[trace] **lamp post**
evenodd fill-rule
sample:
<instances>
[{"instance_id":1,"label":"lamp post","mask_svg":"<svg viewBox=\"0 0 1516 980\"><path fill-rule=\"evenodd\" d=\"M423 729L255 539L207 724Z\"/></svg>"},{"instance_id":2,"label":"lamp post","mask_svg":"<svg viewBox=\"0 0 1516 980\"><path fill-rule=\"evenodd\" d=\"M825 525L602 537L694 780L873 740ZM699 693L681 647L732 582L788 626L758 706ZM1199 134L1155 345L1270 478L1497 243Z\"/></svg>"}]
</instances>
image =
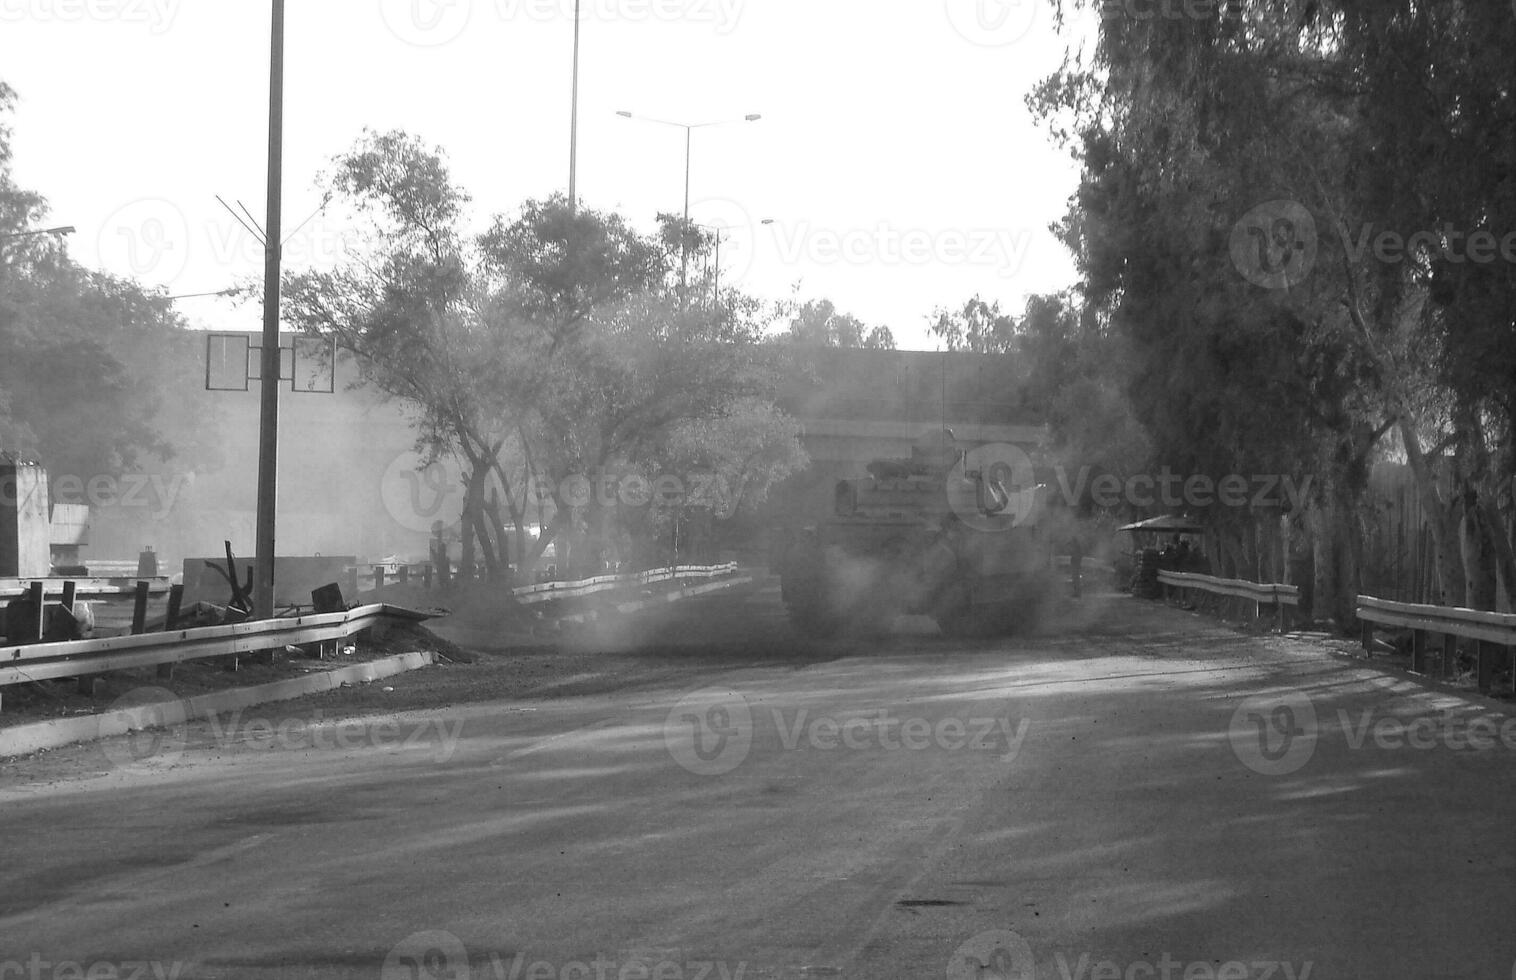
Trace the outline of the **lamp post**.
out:
<instances>
[{"instance_id":1,"label":"lamp post","mask_svg":"<svg viewBox=\"0 0 1516 980\"><path fill-rule=\"evenodd\" d=\"M722 233L728 229L721 226L715 226L691 221L691 226L702 228L714 233L715 246L714 255L713 304L719 304L719 291Z\"/></svg>"},{"instance_id":2,"label":"lamp post","mask_svg":"<svg viewBox=\"0 0 1516 980\"><path fill-rule=\"evenodd\" d=\"M56 235L62 237L76 232L75 226L58 226L53 228L37 229L10 233L0 234L0 244L27 238L44 235Z\"/></svg>"},{"instance_id":3,"label":"lamp post","mask_svg":"<svg viewBox=\"0 0 1516 980\"><path fill-rule=\"evenodd\" d=\"M228 287L217 291L170 295L164 298L171 301L193 298L212 297L223 297L230 296L236 293L236 287Z\"/></svg>"},{"instance_id":4,"label":"lamp post","mask_svg":"<svg viewBox=\"0 0 1516 980\"><path fill-rule=\"evenodd\" d=\"M577 212L577 191L576 187L577 169L577 134L579 79L580 29L581 24L580 11L580 0L575 0L574 8L571 113L570 158L568 195L571 215Z\"/></svg>"},{"instance_id":5,"label":"lamp post","mask_svg":"<svg viewBox=\"0 0 1516 980\"><path fill-rule=\"evenodd\" d=\"M762 118L759 113L750 113L739 119L720 120L691 124L642 116L623 110L618 110L617 115L624 118L683 128L686 136L685 158L685 178L683 224L681 228L681 252L680 301L683 308L687 287L687 270L688 262L687 231L689 224L689 208L692 134L694 129L745 122L755 122Z\"/></svg>"}]
</instances>

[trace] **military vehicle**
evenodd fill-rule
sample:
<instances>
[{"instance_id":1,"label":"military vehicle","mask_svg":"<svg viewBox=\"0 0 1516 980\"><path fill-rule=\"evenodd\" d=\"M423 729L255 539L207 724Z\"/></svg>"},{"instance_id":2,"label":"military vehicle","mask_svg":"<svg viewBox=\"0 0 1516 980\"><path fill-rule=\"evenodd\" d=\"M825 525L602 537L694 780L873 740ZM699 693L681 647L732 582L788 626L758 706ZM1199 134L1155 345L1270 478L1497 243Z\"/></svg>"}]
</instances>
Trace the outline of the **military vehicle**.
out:
<instances>
[{"instance_id":1,"label":"military vehicle","mask_svg":"<svg viewBox=\"0 0 1516 980\"><path fill-rule=\"evenodd\" d=\"M782 595L794 626L808 635L832 635L846 628L886 623L897 613L928 614L949 635L978 635L1017 628L1038 615L1056 595L1051 548L1046 528L1048 490L1036 484L1030 460L1016 447L998 443L965 452L947 429L922 436L907 459L878 459L867 465L868 477L837 482L833 514L813 525L792 531L777 553Z\"/></svg>"}]
</instances>

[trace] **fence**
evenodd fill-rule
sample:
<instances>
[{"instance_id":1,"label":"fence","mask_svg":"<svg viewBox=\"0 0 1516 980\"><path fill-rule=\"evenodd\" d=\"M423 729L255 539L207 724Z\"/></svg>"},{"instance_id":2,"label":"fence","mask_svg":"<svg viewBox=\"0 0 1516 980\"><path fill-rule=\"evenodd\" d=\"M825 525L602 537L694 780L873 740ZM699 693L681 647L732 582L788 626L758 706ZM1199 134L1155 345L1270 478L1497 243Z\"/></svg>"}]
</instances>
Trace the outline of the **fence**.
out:
<instances>
[{"instance_id":1,"label":"fence","mask_svg":"<svg viewBox=\"0 0 1516 980\"><path fill-rule=\"evenodd\" d=\"M1253 619L1261 618L1263 605L1273 606L1277 630L1284 631L1287 626L1286 608L1299 607L1299 592L1296 586L1273 583L1258 583L1237 579L1224 579L1202 574L1159 570L1158 579L1164 590L1164 595L1167 600L1175 589L1184 594L1191 590L1216 597L1219 603L1229 599L1241 600L1252 605Z\"/></svg>"},{"instance_id":2,"label":"fence","mask_svg":"<svg viewBox=\"0 0 1516 980\"><path fill-rule=\"evenodd\" d=\"M1452 675L1456 665L1458 639L1475 642L1477 686L1481 693L1492 690L1497 670L1511 667L1511 653L1516 644L1516 614L1491 612L1423 604L1397 602L1360 594L1357 599L1357 611L1365 652L1372 652L1375 628L1393 627L1411 630L1411 669L1416 673L1428 674L1428 633L1441 635L1440 672L1444 677Z\"/></svg>"}]
</instances>

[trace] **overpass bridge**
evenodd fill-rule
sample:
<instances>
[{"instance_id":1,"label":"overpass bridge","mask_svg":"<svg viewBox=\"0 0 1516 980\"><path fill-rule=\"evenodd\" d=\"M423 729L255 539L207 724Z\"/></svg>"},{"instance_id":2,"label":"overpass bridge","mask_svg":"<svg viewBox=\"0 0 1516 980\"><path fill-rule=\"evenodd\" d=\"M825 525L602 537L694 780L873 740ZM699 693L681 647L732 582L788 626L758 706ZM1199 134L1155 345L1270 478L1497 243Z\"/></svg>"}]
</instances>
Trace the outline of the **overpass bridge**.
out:
<instances>
[{"instance_id":1,"label":"overpass bridge","mask_svg":"<svg viewBox=\"0 0 1516 980\"><path fill-rule=\"evenodd\" d=\"M811 467L776 486L769 505L770 523L782 526L807 523L831 511L836 481L866 475L865 465L876 458L909 457L911 445L926 432L947 426L962 449L971 449L990 443L1013 443L1034 456L1048 442L1049 430L1039 411L1027 403L1025 370L1011 355L825 348L805 351L804 367L780 393L780 406L801 422L803 443L812 460Z\"/></svg>"}]
</instances>

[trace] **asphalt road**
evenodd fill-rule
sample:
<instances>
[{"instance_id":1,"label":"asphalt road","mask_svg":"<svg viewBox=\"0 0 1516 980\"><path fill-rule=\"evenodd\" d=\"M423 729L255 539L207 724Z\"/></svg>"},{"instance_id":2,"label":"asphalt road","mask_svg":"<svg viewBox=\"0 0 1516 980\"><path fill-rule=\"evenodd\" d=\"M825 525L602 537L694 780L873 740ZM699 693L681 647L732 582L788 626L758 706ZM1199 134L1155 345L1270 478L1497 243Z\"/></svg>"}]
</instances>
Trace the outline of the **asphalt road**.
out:
<instances>
[{"instance_id":1,"label":"asphalt road","mask_svg":"<svg viewBox=\"0 0 1516 980\"><path fill-rule=\"evenodd\" d=\"M680 603L659 620L582 641L687 654L690 674L679 684L324 723L293 704L277 727L210 724L92 747L93 766L45 758L9 765L0 779L0 977L317 977L706 980L783 977L1137 980L1516 977L1515 721L1491 702L1436 693L1296 639L1250 637L1202 618L1124 597L1088 597L1044 634L991 641L947 641L921 620L898 619L884 635L818 644L791 635L770 589Z\"/></svg>"}]
</instances>

